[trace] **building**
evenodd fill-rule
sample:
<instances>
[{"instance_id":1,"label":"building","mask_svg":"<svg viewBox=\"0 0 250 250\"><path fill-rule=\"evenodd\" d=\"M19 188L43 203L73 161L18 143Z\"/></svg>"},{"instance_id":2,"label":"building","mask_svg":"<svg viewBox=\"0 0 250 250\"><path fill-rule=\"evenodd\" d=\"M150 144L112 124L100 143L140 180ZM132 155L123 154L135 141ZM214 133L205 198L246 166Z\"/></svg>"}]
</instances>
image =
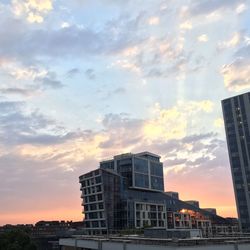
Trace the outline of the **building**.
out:
<instances>
[{"instance_id":1,"label":"building","mask_svg":"<svg viewBox=\"0 0 250 250\"><path fill-rule=\"evenodd\" d=\"M199 208L200 207L199 202L200 201L194 200L187 200L189 201L184 201L189 204L190 204Z\"/></svg>"},{"instance_id":2,"label":"building","mask_svg":"<svg viewBox=\"0 0 250 250\"><path fill-rule=\"evenodd\" d=\"M113 159L101 162L99 168L80 176L78 181L81 183L82 199L85 226L88 234L110 234L119 232L123 230L140 230L144 228L175 229L199 229L203 232L203 236L209 236L212 232L212 224L219 224L228 225L225 219L203 210L196 206L184 202L169 195L164 192L163 169L163 165L160 161L160 156L147 152L143 152L138 154L131 154L131 153L114 156Z\"/></svg>"},{"instance_id":3,"label":"building","mask_svg":"<svg viewBox=\"0 0 250 250\"><path fill-rule=\"evenodd\" d=\"M217 215L217 211L216 208L202 208L202 209L211 213Z\"/></svg>"},{"instance_id":4,"label":"building","mask_svg":"<svg viewBox=\"0 0 250 250\"><path fill-rule=\"evenodd\" d=\"M164 193L176 199L179 199L179 193L177 192L172 191L168 191Z\"/></svg>"},{"instance_id":5,"label":"building","mask_svg":"<svg viewBox=\"0 0 250 250\"><path fill-rule=\"evenodd\" d=\"M250 237L239 238L241 237L230 237L230 239L226 237L215 238L205 239L200 239L196 237L192 239L176 239L165 238L165 237L161 239L157 238L135 237L108 237L110 238L102 237L89 236L70 238L60 239L59 243L62 250L82 250L86 249L91 250L113 250L111 249L119 250L123 249L130 250L136 250L140 249L149 250L189 250L193 249L198 250L245 250L250 249Z\"/></svg>"},{"instance_id":6,"label":"building","mask_svg":"<svg viewBox=\"0 0 250 250\"><path fill-rule=\"evenodd\" d=\"M222 101L222 105L226 135L231 169L234 188L235 195L240 226L243 232L250 232L250 92L243 94L223 100Z\"/></svg>"}]
</instances>

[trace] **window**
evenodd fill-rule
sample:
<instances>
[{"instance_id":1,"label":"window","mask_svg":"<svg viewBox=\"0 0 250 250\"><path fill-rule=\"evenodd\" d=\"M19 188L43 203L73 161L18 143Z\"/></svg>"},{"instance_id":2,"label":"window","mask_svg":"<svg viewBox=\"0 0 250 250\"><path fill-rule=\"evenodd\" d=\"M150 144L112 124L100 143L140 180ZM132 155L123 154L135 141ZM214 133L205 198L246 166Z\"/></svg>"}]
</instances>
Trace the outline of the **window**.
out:
<instances>
[{"instance_id":1,"label":"window","mask_svg":"<svg viewBox=\"0 0 250 250\"><path fill-rule=\"evenodd\" d=\"M89 214L89 219L97 219L98 217L98 213L96 212L92 212L90 213Z\"/></svg>"},{"instance_id":2,"label":"window","mask_svg":"<svg viewBox=\"0 0 250 250\"><path fill-rule=\"evenodd\" d=\"M91 204L90 206L90 210L97 210L97 208L96 204Z\"/></svg>"},{"instance_id":3,"label":"window","mask_svg":"<svg viewBox=\"0 0 250 250\"><path fill-rule=\"evenodd\" d=\"M114 169L114 161L110 161L108 162L101 162L100 164L100 168L107 169Z\"/></svg>"},{"instance_id":4,"label":"window","mask_svg":"<svg viewBox=\"0 0 250 250\"><path fill-rule=\"evenodd\" d=\"M162 163L150 162L150 167L151 175L158 176L164 177L163 176L163 168Z\"/></svg>"},{"instance_id":5,"label":"window","mask_svg":"<svg viewBox=\"0 0 250 250\"><path fill-rule=\"evenodd\" d=\"M95 177L97 175L99 175L99 169L97 170L95 170L94 173Z\"/></svg>"},{"instance_id":6,"label":"window","mask_svg":"<svg viewBox=\"0 0 250 250\"><path fill-rule=\"evenodd\" d=\"M135 173L135 185L136 187L149 188L149 180L148 175L140 174Z\"/></svg>"},{"instance_id":7,"label":"window","mask_svg":"<svg viewBox=\"0 0 250 250\"><path fill-rule=\"evenodd\" d=\"M156 211L156 205L150 205L150 211Z\"/></svg>"},{"instance_id":8,"label":"window","mask_svg":"<svg viewBox=\"0 0 250 250\"><path fill-rule=\"evenodd\" d=\"M92 172L88 173L83 176L86 178L92 177Z\"/></svg>"},{"instance_id":9,"label":"window","mask_svg":"<svg viewBox=\"0 0 250 250\"><path fill-rule=\"evenodd\" d=\"M90 197L89 195L89 202L93 202L97 200L96 199L95 195L91 195Z\"/></svg>"},{"instance_id":10,"label":"window","mask_svg":"<svg viewBox=\"0 0 250 250\"><path fill-rule=\"evenodd\" d=\"M140 220L137 220L136 222L136 226L139 227L140 227Z\"/></svg>"},{"instance_id":11,"label":"window","mask_svg":"<svg viewBox=\"0 0 250 250\"><path fill-rule=\"evenodd\" d=\"M157 225L157 221L155 220L151 220L151 225L152 227L156 227Z\"/></svg>"},{"instance_id":12,"label":"window","mask_svg":"<svg viewBox=\"0 0 250 250\"><path fill-rule=\"evenodd\" d=\"M155 177L151 176L151 185L152 189L159 190L163 190L163 178L159 177Z\"/></svg>"},{"instance_id":13,"label":"window","mask_svg":"<svg viewBox=\"0 0 250 250\"><path fill-rule=\"evenodd\" d=\"M96 192L101 192L102 190L101 185L97 185L99 186L96 186Z\"/></svg>"},{"instance_id":14,"label":"window","mask_svg":"<svg viewBox=\"0 0 250 250\"><path fill-rule=\"evenodd\" d=\"M90 222L88 221L85 222L86 228L90 228Z\"/></svg>"},{"instance_id":15,"label":"window","mask_svg":"<svg viewBox=\"0 0 250 250\"><path fill-rule=\"evenodd\" d=\"M98 221L92 221L92 227L94 228L98 228L99 226L99 225Z\"/></svg>"},{"instance_id":16,"label":"window","mask_svg":"<svg viewBox=\"0 0 250 250\"><path fill-rule=\"evenodd\" d=\"M136 210L142 210L142 204L136 204Z\"/></svg>"},{"instance_id":17,"label":"window","mask_svg":"<svg viewBox=\"0 0 250 250\"><path fill-rule=\"evenodd\" d=\"M105 221L101 221L101 227L106 227L106 225Z\"/></svg>"},{"instance_id":18,"label":"window","mask_svg":"<svg viewBox=\"0 0 250 250\"><path fill-rule=\"evenodd\" d=\"M137 158L135 156L134 161L134 171L137 172L147 174L148 172L148 161L143 159Z\"/></svg>"},{"instance_id":19,"label":"window","mask_svg":"<svg viewBox=\"0 0 250 250\"><path fill-rule=\"evenodd\" d=\"M101 176L97 176L99 177L95 177L96 184L101 183Z\"/></svg>"}]
</instances>

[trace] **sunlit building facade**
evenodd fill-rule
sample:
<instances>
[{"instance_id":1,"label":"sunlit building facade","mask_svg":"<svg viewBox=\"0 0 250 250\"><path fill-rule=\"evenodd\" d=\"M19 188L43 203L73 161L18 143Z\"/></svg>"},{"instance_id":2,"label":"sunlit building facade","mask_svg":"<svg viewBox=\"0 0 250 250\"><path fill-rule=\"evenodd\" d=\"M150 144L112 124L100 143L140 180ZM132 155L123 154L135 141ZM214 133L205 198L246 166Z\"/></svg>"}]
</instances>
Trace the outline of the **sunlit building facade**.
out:
<instances>
[{"instance_id":1,"label":"sunlit building facade","mask_svg":"<svg viewBox=\"0 0 250 250\"><path fill-rule=\"evenodd\" d=\"M239 220L242 231L250 232L250 92L243 94L223 100L222 104L224 119L225 129L227 140L228 149L230 162L235 195Z\"/></svg>"},{"instance_id":2,"label":"sunlit building facade","mask_svg":"<svg viewBox=\"0 0 250 250\"><path fill-rule=\"evenodd\" d=\"M86 229L90 234L104 234L116 232L123 230L148 228L171 229L201 229L204 236L210 236L212 232L212 223L221 224L228 224L225 219L209 212L203 210L198 207L180 200L176 197L168 193L164 193L163 169L163 165L160 161L160 156L147 152L143 152L138 154L131 154L131 153L114 156L113 159L101 162L99 168L83 175L79 177L82 192L84 220Z\"/></svg>"}]
</instances>

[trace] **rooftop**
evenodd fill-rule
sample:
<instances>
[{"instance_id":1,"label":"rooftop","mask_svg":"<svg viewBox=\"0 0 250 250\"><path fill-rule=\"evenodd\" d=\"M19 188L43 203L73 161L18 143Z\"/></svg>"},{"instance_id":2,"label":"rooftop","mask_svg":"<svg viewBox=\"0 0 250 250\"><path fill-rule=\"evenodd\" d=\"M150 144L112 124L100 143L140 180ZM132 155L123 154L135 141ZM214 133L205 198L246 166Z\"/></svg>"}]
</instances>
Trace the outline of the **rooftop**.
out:
<instances>
[{"instance_id":1,"label":"rooftop","mask_svg":"<svg viewBox=\"0 0 250 250\"><path fill-rule=\"evenodd\" d=\"M230 245L239 245L243 244L248 247L243 249L250 249L250 235L242 236L230 236L226 237L204 238L199 238L177 239L172 239L152 238L140 237L136 235L133 236L112 236L108 237L98 236L76 236L75 238L61 239L59 245L69 245L76 242L81 243L82 247L85 242L103 242L110 243L110 247L112 248L112 243L116 244L116 248L118 243L125 244L148 245L155 246L157 250L160 245L162 250L162 246L173 246L175 250L176 247L185 246L196 246L197 250L199 249L198 246ZM227 249L226 247L222 249Z\"/></svg>"}]
</instances>

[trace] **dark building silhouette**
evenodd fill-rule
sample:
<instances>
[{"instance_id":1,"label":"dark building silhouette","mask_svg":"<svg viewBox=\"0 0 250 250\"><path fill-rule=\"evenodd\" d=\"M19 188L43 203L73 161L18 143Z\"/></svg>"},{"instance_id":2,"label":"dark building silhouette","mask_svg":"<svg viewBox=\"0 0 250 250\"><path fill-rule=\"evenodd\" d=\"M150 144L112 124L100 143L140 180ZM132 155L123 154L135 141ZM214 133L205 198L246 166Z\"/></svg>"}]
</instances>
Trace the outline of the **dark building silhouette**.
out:
<instances>
[{"instance_id":1,"label":"dark building silhouette","mask_svg":"<svg viewBox=\"0 0 250 250\"><path fill-rule=\"evenodd\" d=\"M224 120L227 142L230 162L233 182L239 220L240 226L243 231L250 232L250 92L243 94L223 100L222 101L222 105Z\"/></svg>"}]
</instances>

